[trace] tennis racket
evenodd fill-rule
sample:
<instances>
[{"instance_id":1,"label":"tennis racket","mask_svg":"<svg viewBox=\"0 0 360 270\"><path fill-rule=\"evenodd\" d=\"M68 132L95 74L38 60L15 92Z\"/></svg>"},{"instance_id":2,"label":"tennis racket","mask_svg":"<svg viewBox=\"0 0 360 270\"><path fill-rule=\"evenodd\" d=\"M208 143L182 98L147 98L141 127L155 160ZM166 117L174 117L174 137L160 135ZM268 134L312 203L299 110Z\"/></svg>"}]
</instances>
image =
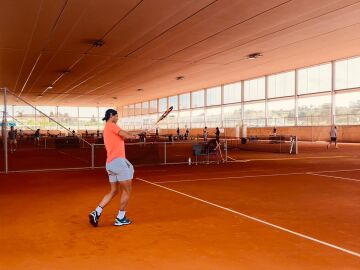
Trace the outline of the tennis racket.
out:
<instances>
[{"instance_id":1,"label":"tennis racket","mask_svg":"<svg viewBox=\"0 0 360 270\"><path fill-rule=\"evenodd\" d=\"M145 130L141 135L145 135L147 133L151 130L152 130L163 120L168 116L173 109L173 106L172 106L168 108L160 117L156 122L151 128Z\"/></svg>"}]
</instances>

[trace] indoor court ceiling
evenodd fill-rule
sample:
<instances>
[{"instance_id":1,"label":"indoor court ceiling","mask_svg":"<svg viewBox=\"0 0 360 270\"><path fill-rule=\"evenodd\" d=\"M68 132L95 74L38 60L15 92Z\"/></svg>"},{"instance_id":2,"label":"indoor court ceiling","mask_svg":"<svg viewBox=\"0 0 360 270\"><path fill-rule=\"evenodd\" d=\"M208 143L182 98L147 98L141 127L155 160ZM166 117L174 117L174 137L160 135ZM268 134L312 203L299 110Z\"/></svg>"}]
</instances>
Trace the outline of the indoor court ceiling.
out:
<instances>
[{"instance_id":1,"label":"indoor court ceiling","mask_svg":"<svg viewBox=\"0 0 360 270\"><path fill-rule=\"evenodd\" d=\"M35 105L91 106L122 105L255 77L360 54L360 1L346 0L170 0L0 0L0 87L7 87ZM247 59L247 55L260 51L263 56L254 60ZM175 80L179 76L184 76L184 80Z\"/></svg>"}]
</instances>

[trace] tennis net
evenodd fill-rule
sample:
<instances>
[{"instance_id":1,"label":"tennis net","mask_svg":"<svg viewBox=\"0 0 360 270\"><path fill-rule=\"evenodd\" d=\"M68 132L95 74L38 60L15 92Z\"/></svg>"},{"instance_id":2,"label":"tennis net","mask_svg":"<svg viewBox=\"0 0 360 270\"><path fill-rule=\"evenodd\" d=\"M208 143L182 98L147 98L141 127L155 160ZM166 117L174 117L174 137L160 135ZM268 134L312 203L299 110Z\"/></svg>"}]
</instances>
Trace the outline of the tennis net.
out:
<instances>
[{"instance_id":1,"label":"tennis net","mask_svg":"<svg viewBox=\"0 0 360 270\"><path fill-rule=\"evenodd\" d=\"M296 136L278 135L274 136L270 135L271 136L250 136L247 138L238 138L226 139L227 149L229 151L234 151L238 150L247 151L252 151L272 153L279 153L296 154L298 153L297 140Z\"/></svg>"}]
</instances>

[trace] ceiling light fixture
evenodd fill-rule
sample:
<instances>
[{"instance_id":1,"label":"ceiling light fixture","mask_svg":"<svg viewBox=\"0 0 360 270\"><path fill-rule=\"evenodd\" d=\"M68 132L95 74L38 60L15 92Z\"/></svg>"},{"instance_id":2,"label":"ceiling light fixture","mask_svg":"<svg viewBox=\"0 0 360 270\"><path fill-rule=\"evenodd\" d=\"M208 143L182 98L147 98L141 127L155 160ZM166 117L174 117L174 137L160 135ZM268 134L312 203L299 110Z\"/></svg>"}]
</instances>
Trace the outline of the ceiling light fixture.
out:
<instances>
[{"instance_id":1,"label":"ceiling light fixture","mask_svg":"<svg viewBox=\"0 0 360 270\"><path fill-rule=\"evenodd\" d=\"M259 57L264 56L259 52L255 52L257 53L254 53L247 55L247 58L251 60L253 60Z\"/></svg>"},{"instance_id":2,"label":"ceiling light fixture","mask_svg":"<svg viewBox=\"0 0 360 270\"><path fill-rule=\"evenodd\" d=\"M72 71L70 69L66 69L62 71L62 74L65 75L70 73Z\"/></svg>"},{"instance_id":3,"label":"ceiling light fixture","mask_svg":"<svg viewBox=\"0 0 360 270\"><path fill-rule=\"evenodd\" d=\"M182 76L178 76L177 78L176 76L176 80L182 80L186 77Z\"/></svg>"},{"instance_id":4,"label":"ceiling light fixture","mask_svg":"<svg viewBox=\"0 0 360 270\"><path fill-rule=\"evenodd\" d=\"M104 41L102 40L96 40L93 42L93 46L96 47L100 47L104 45Z\"/></svg>"},{"instance_id":5,"label":"ceiling light fixture","mask_svg":"<svg viewBox=\"0 0 360 270\"><path fill-rule=\"evenodd\" d=\"M53 85L49 85L47 88L47 89L51 89L50 90L54 88L54 86Z\"/></svg>"}]
</instances>

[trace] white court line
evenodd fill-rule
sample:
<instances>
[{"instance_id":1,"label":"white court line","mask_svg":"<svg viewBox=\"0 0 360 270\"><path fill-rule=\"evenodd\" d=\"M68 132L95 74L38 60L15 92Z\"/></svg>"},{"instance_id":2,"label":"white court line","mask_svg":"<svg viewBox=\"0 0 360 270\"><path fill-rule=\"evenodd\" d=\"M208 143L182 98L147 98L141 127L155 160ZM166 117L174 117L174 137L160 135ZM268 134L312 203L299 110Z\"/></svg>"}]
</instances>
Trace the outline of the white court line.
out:
<instances>
[{"instance_id":1,"label":"white court line","mask_svg":"<svg viewBox=\"0 0 360 270\"><path fill-rule=\"evenodd\" d=\"M288 158L270 158L252 159L247 159L246 162L253 161L270 161L287 160L293 160L310 159L325 159L342 158L351 158L355 156L318 156L316 157L306 157ZM235 161L230 161L231 163L244 162L244 160L233 160Z\"/></svg>"},{"instance_id":2,"label":"white court line","mask_svg":"<svg viewBox=\"0 0 360 270\"><path fill-rule=\"evenodd\" d=\"M345 180L352 181L360 182L360 180L358 179L344 177L332 176L323 174L313 173L307 173L307 174L316 176L327 177L332 178Z\"/></svg>"},{"instance_id":3,"label":"white court line","mask_svg":"<svg viewBox=\"0 0 360 270\"><path fill-rule=\"evenodd\" d=\"M146 183L165 189L184 196L204 203L221 209L230 212L244 217L252 220L272 227L309 240L341 251L355 256L360 257L360 254L350 250L331 244L303 234L294 231L268 222L251 216L245 214L234 210L202 199L182 192L148 181L141 178L135 178Z\"/></svg>"},{"instance_id":4,"label":"white court line","mask_svg":"<svg viewBox=\"0 0 360 270\"><path fill-rule=\"evenodd\" d=\"M332 170L322 171L308 172L309 173L324 173L339 172L344 172L355 171L359 171L360 169L342 169L340 170Z\"/></svg>"},{"instance_id":5,"label":"white court line","mask_svg":"<svg viewBox=\"0 0 360 270\"><path fill-rule=\"evenodd\" d=\"M339 170L325 171L305 172L284 173L274 174L253 175L245 176L236 176L224 177L206 178L190 179L180 180L160 181L156 181L152 183L156 183L160 184L165 183L169 183L186 182L207 181L219 180L228 179L237 179L248 178L265 177L280 176L295 175L308 174L313 175L317 175L335 178L347 180L358 181L360 181L360 180L350 178L346 178L333 176L324 175L320 175L320 173L331 172L337 172L352 171L356 171L360 170L360 169L346 169L344 170Z\"/></svg>"},{"instance_id":6,"label":"white court line","mask_svg":"<svg viewBox=\"0 0 360 270\"><path fill-rule=\"evenodd\" d=\"M256 175L244 176L235 176L225 177L207 178L189 179L183 180L179 180L161 181L152 182L155 183L159 184L164 183L169 183L184 182L203 181L221 180L224 179L237 179L246 178L265 177L280 176L295 175L306 174L303 172L297 172L295 173L291 173L273 174Z\"/></svg>"}]
</instances>

